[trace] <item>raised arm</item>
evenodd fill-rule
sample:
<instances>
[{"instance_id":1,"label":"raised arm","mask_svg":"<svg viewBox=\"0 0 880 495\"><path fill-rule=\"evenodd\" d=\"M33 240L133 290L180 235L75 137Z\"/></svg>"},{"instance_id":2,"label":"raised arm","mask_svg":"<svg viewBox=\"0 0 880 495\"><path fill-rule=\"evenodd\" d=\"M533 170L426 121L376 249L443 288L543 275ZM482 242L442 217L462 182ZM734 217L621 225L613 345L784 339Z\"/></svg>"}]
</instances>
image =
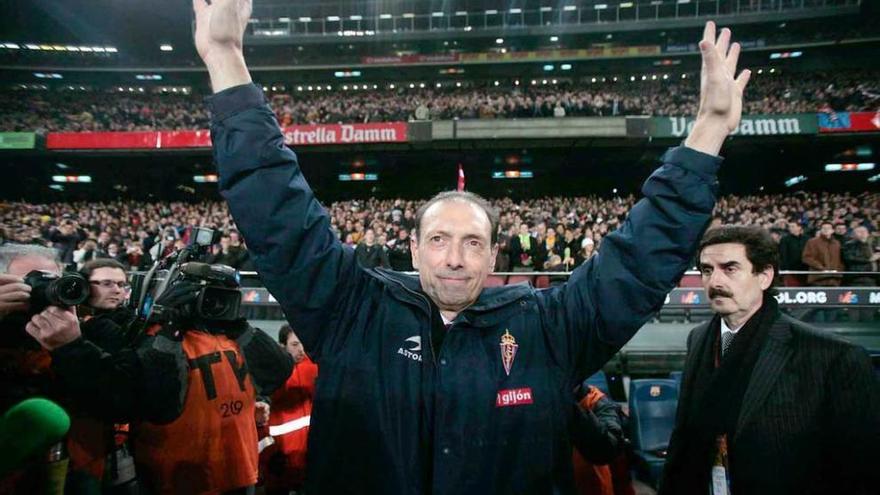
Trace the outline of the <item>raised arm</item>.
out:
<instances>
[{"instance_id":1,"label":"raised arm","mask_svg":"<svg viewBox=\"0 0 880 495\"><path fill-rule=\"evenodd\" d=\"M196 22L195 44L208 69L215 94L209 100L212 111L211 133L215 160L219 172L220 191L227 201L232 214L245 239L263 283L277 300L288 318L296 324L303 343L319 358L330 318L358 276L353 253L342 246L331 230L328 214L315 198L300 169L296 156L285 144L279 125L260 88L252 84L242 52L243 35L251 12L251 1L244 0L193 0Z\"/></svg>"},{"instance_id":2,"label":"raised arm","mask_svg":"<svg viewBox=\"0 0 880 495\"><path fill-rule=\"evenodd\" d=\"M557 293L549 293L551 307L562 307L560 324L566 329L567 347L574 380L580 380L597 369L629 340L663 304L666 296L679 280L692 261L698 243L709 223L717 192L716 172L722 160L717 155L726 136L737 127L741 116L742 94L751 73L746 70L734 78L740 48L738 44L730 44L730 30L724 29L716 40L714 23L708 22L700 45L703 61L701 76L701 103L695 126L683 146L669 150L663 157L664 164L645 182L642 190L644 198L635 205L621 228L606 237L597 256L574 272L568 283Z\"/></svg>"}]
</instances>

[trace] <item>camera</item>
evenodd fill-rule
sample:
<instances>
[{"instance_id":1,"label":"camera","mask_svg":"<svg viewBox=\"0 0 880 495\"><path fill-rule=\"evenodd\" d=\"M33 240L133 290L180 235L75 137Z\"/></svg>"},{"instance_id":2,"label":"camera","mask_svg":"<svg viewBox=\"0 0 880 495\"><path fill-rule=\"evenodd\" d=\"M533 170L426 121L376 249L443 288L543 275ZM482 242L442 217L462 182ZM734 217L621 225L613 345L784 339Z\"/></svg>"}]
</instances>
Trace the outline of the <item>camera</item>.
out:
<instances>
[{"instance_id":1,"label":"camera","mask_svg":"<svg viewBox=\"0 0 880 495\"><path fill-rule=\"evenodd\" d=\"M77 273L65 273L61 276L37 270L28 273L24 278L24 283L31 287L30 310L33 314L39 313L49 306L70 307L81 304L88 300L90 293L89 282L81 275Z\"/></svg>"},{"instance_id":2,"label":"camera","mask_svg":"<svg viewBox=\"0 0 880 495\"><path fill-rule=\"evenodd\" d=\"M130 300L139 318L146 323L186 322L200 326L208 326L213 322L225 322L237 320L240 315L241 294L239 290L240 278L238 271L229 266L206 263L209 248L220 240L220 233L211 229L195 228L191 231L189 244L182 249L155 263L147 274L135 274L132 278L132 292Z\"/></svg>"}]
</instances>

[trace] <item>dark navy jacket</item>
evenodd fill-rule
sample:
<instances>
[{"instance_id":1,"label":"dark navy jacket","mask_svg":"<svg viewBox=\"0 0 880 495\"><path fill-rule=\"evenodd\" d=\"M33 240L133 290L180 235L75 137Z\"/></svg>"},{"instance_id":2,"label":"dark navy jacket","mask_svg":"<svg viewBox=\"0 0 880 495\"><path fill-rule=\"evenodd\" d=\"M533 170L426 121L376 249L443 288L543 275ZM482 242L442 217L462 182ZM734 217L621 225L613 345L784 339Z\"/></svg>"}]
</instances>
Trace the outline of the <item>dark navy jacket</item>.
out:
<instances>
[{"instance_id":1,"label":"dark navy jacket","mask_svg":"<svg viewBox=\"0 0 880 495\"><path fill-rule=\"evenodd\" d=\"M607 236L598 255L575 271L566 285L541 291L522 285L485 289L476 303L458 315L438 349L432 343L432 328L441 323L439 312L421 290L418 278L384 270L365 270L356 263L353 251L339 242L330 229L329 218L304 179L294 153L286 147L274 116L256 85L245 85L226 90L209 99L213 111L212 136L222 193L252 253L263 282L278 301L308 351L320 366L310 432L307 482L309 494L543 494L571 492L571 444L567 430L573 409L572 388L610 359L659 308L686 268L709 221L715 198L720 159L679 146L664 155L664 164L645 182L642 198L619 230ZM503 367L501 337L509 332L518 347L508 375Z\"/></svg>"}]
</instances>

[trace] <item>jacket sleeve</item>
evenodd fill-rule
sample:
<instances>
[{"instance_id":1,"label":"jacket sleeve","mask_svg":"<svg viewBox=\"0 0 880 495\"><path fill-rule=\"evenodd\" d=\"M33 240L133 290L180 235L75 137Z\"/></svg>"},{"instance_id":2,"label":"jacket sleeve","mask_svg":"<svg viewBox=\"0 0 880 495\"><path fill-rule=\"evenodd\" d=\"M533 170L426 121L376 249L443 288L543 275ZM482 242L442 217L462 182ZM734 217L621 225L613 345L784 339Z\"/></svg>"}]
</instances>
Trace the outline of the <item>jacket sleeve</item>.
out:
<instances>
[{"instance_id":1,"label":"jacket sleeve","mask_svg":"<svg viewBox=\"0 0 880 495\"><path fill-rule=\"evenodd\" d=\"M277 389L283 386L291 375L294 366L293 357L266 333L260 329L248 326L246 330L236 340L244 355L258 395L269 397Z\"/></svg>"},{"instance_id":2,"label":"jacket sleeve","mask_svg":"<svg viewBox=\"0 0 880 495\"><path fill-rule=\"evenodd\" d=\"M211 131L214 156L219 172L220 191L228 203L235 222L242 232L262 280L295 328L304 345L318 360L331 325L327 322L344 309L336 307L363 273L357 268L351 248L344 248L331 230L328 214L317 200L302 174L296 156L284 143L284 138L272 111L266 103L262 91L252 83L223 90L208 100L213 113Z\"/></svg>"},{"instance_id":3,"label":"jacket sleeve","mask_svg":"<svg viewBox=\"0 0 880 495\"><path fill-rule=\"evenodd\" d=\"M52 352L52 367L66 395L76 407L98 418L109 421L124 422L144 420L156 423L168 423L177 418L182 411L187 389L187 363L179 343L161 335L144 337L136 347L127 347L111 354L91 341L81 338L57 349Z\"/></svg>"},{"instance_id":4,"label":"jacket sleeve","mask_svg":"<svg viewBox=\"0 0 880 495\"><path fill-rule=\"evenodd\" d=\"M862 245L859 241L853 240L844 244L842 250L842 256L844 264L848 267L855 265L866 264L871 263L871 257L865 253L870 253L870 250L863 249Z\"/></svg>"},{"instance_id":5,"label":"jacket sleeve","mask_svg":"<svg viewBox=\"0 0 880 495\"><path fill-rule=\"evenodd\" d=\"M621 453L624 441L623 429L616 404L605 396L597 402L592 411L580 405L576 406L575 418L572 425L572 442L575 447L585 459L595 464L607 464L612 461Z\"/></svg>"},{"instance_id":6,"label":"jacket sleeve","mask_svg":"<svg viewBox=\"0 0 880 495\"><path fill-rule=\"evenodd\" d=\"M606 236L597 255L575 270L565 286L545 293L549 300L551 331L562 331L566 340L562 348L573 385L597 370L632 337L663 304L667 295L678 282L692 261L699 241L709 223L717 192L716 174L722 159L684 147L676 147L663 154L663 165L652 174L642 186L643 199L636 203L619 229Z\"/></svg>"}]
</instances>

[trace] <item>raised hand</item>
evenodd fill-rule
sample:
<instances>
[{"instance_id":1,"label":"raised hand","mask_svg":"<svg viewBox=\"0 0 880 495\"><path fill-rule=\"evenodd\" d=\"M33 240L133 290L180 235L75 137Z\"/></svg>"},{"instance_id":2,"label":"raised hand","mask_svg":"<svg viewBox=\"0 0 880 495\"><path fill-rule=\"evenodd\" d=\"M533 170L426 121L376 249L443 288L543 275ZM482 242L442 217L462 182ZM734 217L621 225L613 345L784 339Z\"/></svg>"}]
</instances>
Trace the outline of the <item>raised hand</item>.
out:
<instances>
[{"instance_id":1,"label":"raised hand","mask_svg":"<svg viewBox=\"0 0 880 495\"><path fill-rule=\"evenodd\" d=\"M699 44L702 56L700 105L694 129L685 143L686 146L711 154L717 154L724 140L739 124L742 112L742 100L744 91L751 75L751 71L745 69L736 77L737 65L741 47L738 43L731 43L731 31L725 27L716 38L716 27L714 22L708 21L705 26L703 38Z\"/></svg>"},{"instance_id":2,"label":"raised hand","mask_svg":"<svg viewBox=\"0 0 880 495\"><path fill-rule=\"evenodd\" d=\"M251 79L244 61L242 49L244 33L252 10L252 0L193 0L193 6L196 21L195 38L196 49L209 70L214 91L218 92L230 87L250 82Z\"/></svg>"}]
</instances>

